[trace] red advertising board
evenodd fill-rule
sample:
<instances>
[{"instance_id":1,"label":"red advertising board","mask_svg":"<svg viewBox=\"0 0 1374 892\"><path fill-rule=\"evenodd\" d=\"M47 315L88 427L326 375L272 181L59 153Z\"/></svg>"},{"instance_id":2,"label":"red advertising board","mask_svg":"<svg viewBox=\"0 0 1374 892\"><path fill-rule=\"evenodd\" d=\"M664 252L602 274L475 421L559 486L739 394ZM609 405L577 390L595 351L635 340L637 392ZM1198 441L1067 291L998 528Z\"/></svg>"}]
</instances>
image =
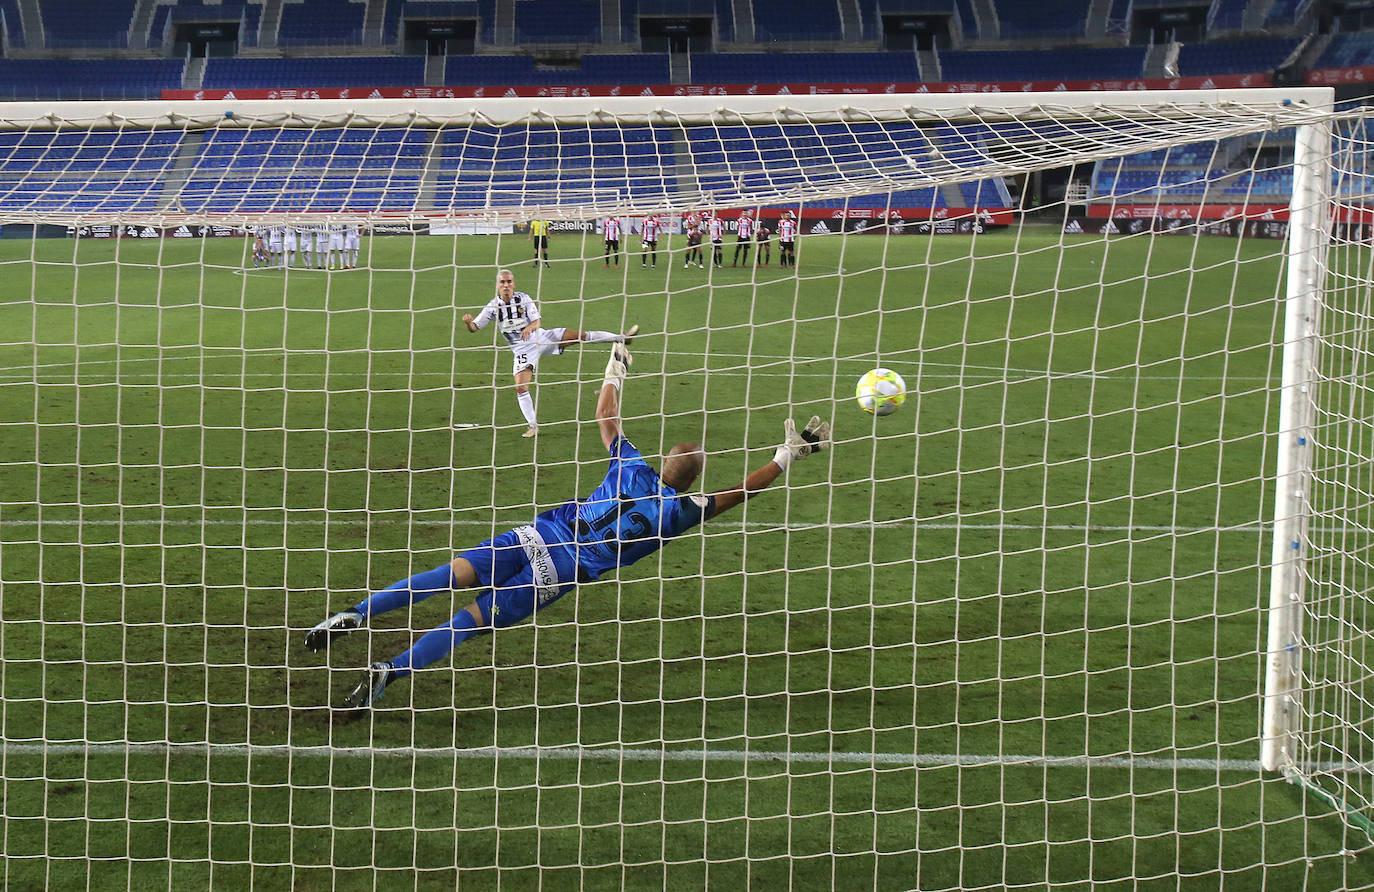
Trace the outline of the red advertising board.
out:
<instances>
[{"instance_id":1,"label":"red advertising board","mask_svg":"<svg viewBox=\"0 0 1374 892\"><path fill-rule=\"evenodd\" d=\"M931 93L969 93L1166 90L1240 88L1269 86L1272 78L1266 72L1253 74L1160 78L1047 81L976 81L941 83L899 82L879 83L752 83L697 85L513 85L505 86L321 87L299 86L271 88L164 90L161 97L168 100L249 100L280 99L297 100L390 98L530 98L572 96L658 96Z\"/></svg>"},{"instance_id":2,"label":"red advertising board","mask_svg":"<svg viewBox=\"0 0 1374 892\"><path fill-rule=\"evenodd\" d=\"M1314 86L1369 83L1374 82L1374 66L1362 66L1346 68L1309 70L1306 75L1306 83Z\"/></svg>"},{"instance_id":3,"label":"red advertising board","mask_svg":"<svg viewBox=\"0 0 1374 892\"><path fill-rule=\"evenodd\" d=\"M1170 219L1188 219L1213 220L1243 217L1249 219L1288 220L1288 206L1273 204L1210 204L1091 204L1088 209L1089 218Z\"/></svg>"}]
</instances>

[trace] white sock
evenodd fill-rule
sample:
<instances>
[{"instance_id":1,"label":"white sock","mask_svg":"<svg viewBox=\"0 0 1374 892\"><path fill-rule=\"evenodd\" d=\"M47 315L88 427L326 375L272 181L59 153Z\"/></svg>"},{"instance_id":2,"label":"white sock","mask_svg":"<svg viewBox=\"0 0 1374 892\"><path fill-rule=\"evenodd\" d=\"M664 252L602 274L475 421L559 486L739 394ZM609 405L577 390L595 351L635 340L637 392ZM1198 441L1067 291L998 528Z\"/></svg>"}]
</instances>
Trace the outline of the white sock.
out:
<instances>
[{"instance_id":1,"label":"white sock","mask_svg":"<svg viewBox=\"0 0 1374 892\"><path fill-rule=\"evenodd\" d=\"M583 332L583 340L590 343L611 342L620 342L624 340L621 334L607 331L595 330Z\"/></svg>"},{"instance_id":2,"label":"white sock","mask_svg":"<svg viewBox=\"0 0 1374 892\"><path fill-rule=\"evenodd\" d=\"M537 421L533 399L531 393L527 391L525 392L517 392L517 398L520 408L530 427L537 427Z\"/></svg>"}]
</instances>

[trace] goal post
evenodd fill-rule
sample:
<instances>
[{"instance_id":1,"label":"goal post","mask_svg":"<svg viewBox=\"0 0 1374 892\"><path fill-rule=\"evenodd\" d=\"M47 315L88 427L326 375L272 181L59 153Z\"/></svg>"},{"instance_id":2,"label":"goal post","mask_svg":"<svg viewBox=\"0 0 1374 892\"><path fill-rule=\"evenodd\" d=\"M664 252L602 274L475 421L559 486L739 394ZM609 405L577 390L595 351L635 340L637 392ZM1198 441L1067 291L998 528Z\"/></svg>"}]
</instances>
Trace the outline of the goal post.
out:
<instances>
[{"instance_id":1,"label":"goal post","mask_svg":"<svg viewBox=\"0 0 1374 892\"><path fill-rule=\"evenodd\" d=\"M1327 88L1150 92L7 103L0 113L0 614L0 886L453 886L977 888L1207 882L1272 888L1367 887L1371 808L1374 425L1368 378L1374 275L1374 154L1362 110L1337 110ZM752 500L512 626L468 641L391 689L366 716L337 708L360 672L466 608L472 592L438 592L310 654L301 636L324 617L596 487L607 459L593 416L607 347L584 342L538 365L530 436L505 343L461 323L490 299L499 268L541 304L544 326L613 333L640 325L622 405L625 433L654 468L677 442L703 443L705 492L732 487L773 453L785 419L830 418L836 442ZM906 403L885 418L864 414L852 397L860 376L882 366L906 380ZM723 222L719 265L708 228L697 260L685 230L712 215ZM795 263L782 264L782 226L796 227ZM1087 189L1020 190L1041 177ZM641 225L651 216L663 230L651 251ZM600 229L609 217L623 222L618 247ZM548 223L547 258L527 226Z\"/></svg>"}]
</instances>

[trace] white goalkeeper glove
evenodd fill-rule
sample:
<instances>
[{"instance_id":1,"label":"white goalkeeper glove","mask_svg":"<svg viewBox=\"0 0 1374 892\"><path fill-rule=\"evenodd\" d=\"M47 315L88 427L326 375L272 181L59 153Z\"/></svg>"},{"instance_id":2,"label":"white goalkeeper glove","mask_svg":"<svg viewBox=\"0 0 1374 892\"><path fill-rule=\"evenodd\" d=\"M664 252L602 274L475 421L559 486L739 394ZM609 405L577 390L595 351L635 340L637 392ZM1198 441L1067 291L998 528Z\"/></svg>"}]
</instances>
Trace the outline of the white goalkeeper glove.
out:
<instances>
[{"instance_id":1,"label":"white goalkeeper glove","mask_svg":"<svg viewBox=\"0 0 1374 892\"><path fill-rule=\"evenodd\" d=\"M613 343L611 350L611 355L605 369L603 387L608 384L614 385L619 392L622 388L628 367L633 363L632 356L622 343Z\"/></svg>"},{"instance_id":2,"label":"white goalkeeper glove","mask_svg":"<svg viewBox=\"0 0 1374 892\"><path fill-rule=\"evenodd\" d=\"M831 431L829 422L824 422L817 416L813 416L802 431L798 431L793 420L789 417L784 424L785 441L775 451L773 461L786 471L793 460L829 448L831 441Z\"/></svg>"}]
</instances>

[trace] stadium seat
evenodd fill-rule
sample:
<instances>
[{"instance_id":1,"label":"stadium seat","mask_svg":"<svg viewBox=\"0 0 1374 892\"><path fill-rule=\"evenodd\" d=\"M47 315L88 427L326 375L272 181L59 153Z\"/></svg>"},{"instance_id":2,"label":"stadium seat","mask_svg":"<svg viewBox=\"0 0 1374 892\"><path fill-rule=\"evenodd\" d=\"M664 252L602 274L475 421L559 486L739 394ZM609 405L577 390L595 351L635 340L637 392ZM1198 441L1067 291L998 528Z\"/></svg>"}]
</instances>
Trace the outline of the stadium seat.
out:
<instances>
[{"instance_id":1,"label":"stadium seat","mask_svg":"<svg viewBox=\"0 0 1374 892\"><path fill-rule=\"evenodd\" d=\"M134 0L100 0L94 3L87 0L44 0L38 7L41 13L46 43L51 48L102 47L124 47L128 45L128 34L132 21L135 4Z\"/></svg>"}]
</instances>

